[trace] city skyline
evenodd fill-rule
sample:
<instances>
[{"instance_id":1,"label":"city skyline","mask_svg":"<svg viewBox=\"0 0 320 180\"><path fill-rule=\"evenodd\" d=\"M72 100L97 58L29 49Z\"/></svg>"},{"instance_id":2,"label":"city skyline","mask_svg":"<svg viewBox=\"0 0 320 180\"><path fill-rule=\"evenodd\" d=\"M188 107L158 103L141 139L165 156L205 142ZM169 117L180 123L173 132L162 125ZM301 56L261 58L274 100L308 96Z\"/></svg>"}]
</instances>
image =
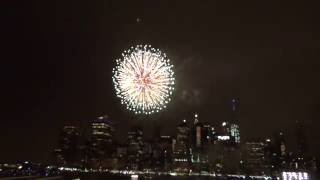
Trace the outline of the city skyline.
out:
<instances>
[{"instance_id":1,"label":"city skyline","mask_svg":"<svg viewBox=\"0 0 320 180\"><path fill-rule=\"evenodd\" d=\"M151 127L155 124L163 128L164 133L172 134L176 125L180 120L198 113L201 120L216 125L225 120L230 120L230 99L235 97L241 100L239 119L242 135L245 139L255 136L270 137L274 131L285 129L289 139L294 139L294 126L296 121L300 121L305 125L309 142L312 147L309 151L315 154L320 151L319 136L317 129L319 125L319 97L320 87L317 82L319 78L319 41L318 37L319 23L315 17L316 11L312 5L302 3L289 6L284 2L259 4L234 2L230 4L225 2L187 3L182 4L159 2L98 2L88 3L84 1L72 2L42 2L33 1L20 3L10 2L4 13L4 23L1 33L5 35L3 41L6 51L0 56L6 61L3 72L5 97L4 101L5 107L0 130L0 139L3 144L0 159L5 162L14 162L20 160L27 160L45 162L48 156L48 150L54 148L60 128L67 124L73 124L85 130L92 119L101 115L108 114L117 125L123 127L118 134L125 134L132 125L139 124L144 127ZM173 94L172 100L164 111L150 116L137 116L125 110L116 97L112 82L112 69L123 50L141 43L147 43L166 52L175 68L176 80L176 89ZM152 134L152 128L144 128L147 134Z\"/></svg>"},{"instance_id":2,"label":"city skyline","mask_svg":"<svg viewBox=\"0 0 320 180\"><path fill-rule=\"evenodd\" d=\"M305 146L308 147L309 143L308 138L306 135L306 128L303 122L297 121L294 124L294 136L289 136L285 133L289 130L287 129L279 129L275 130L268 136L253 136L244 138L240 140L240 129L239 125L242 124L236 119L222 120L215 123L211 123L202 119L197 112L192 114L192 115L186 118L180 118L177 122L174 127L165 127L173 131L164 131L164 126L157 124L153 124L153 126L145 128L142 123L133 124L125 129L128 131L124 131L116 122L112 120L112 117L106 114L105 115L96 117L87 122L88 125L84 129L74 124L70 123L65 124L60 127L59 131L67 127L71 127L76 128L79 135L84 140L88 138L92 132L92 123L99 120L106 119L112 124L113 134L111 137L113 141L122 144L127 141L127 133L134 128L138 128L144 132L142 138L148 141L153 140L159 136L170 136L174 137L177 132L176 128L179 124L184 123L189 127L191 127L200 122L203 125L209 125L209 127L213 127L216 134L217 135L226 133L228 136L232 136L235 139L231 140L238 144L243 144L248 141L263 141L274 138L275 134L281 133L286 140L286 149L291 152L298 153L300 152L299 147L298 143L301 141L300 136L303 137L302 141ZM310 149L306 148L302 151L310 151ZM121 136L119 133L114 133L118 131L121 132ZM309 156L310 154L317 155L312 153L308 152ZM234 129L234 128L237 128L236 133ZM246 132L241 131L241 134ZM236 123L237 127L234 126ZM149 133L144 133L149 131Z\"/></svg>"},{"instance_id":3,"label":"city skyline","mask_svg":"<svg viewBox=\"0 0 320 180\"><path fill-rule=\"evenodd\" d=\"M241 129L236 117L232 120L223 122L218 126L213 126L206 122L201 122L198 114L194 114L193 118L193 122L189 123L184 119L179 122L175 127L175 134L169 135L161 133L160 127L154 130L154 134L151 139L146 139L143 128L140 125L132 126L126 134L126 138L123 142L116 141L114 135L117 130L114 125L109 116L106 115L95 118L91 123L91 127L88 134L81 134L80 130L74 126L64 126L60 133L58 146L54 149L51 157L49 163L57 167L63 167L70 168L74 167L90 169L102 169L118 171L125 171L146 172L150 171L167 173L174 172L192 176L192 173L201 172L205 175L209 173L246 174L260 176L280 176L282 172L289 171L297 172L302 171L315 172L317 169L317 162L316 158L308 153L308 141L305 135L306 131L302 123L296 122L296 145L294 149L288 148L288 139L283 131L275 132L272 137L257 138L256 137L245 140L241 139ZM232 99L232 112L237 113L235 99ZM291 176L290 173L284 175Z\"/></svg>"}]
</instances>

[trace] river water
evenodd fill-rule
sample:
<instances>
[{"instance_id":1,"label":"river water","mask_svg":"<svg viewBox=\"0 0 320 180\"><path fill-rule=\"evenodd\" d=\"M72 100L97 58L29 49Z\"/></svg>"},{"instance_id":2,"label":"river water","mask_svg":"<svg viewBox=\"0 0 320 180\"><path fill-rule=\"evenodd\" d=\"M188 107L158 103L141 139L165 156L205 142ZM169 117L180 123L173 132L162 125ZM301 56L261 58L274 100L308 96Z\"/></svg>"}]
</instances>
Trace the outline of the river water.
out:
<instances>
[{"instance_id":1,"label":"river water","mask_svg":"<svg viewBox=\"0 0 320 180\"><path fill-rule=\"evenodd\" d=\"M145 180L149 179L156 180L222 180L222 178L206 177L196 177L184 176L186 177L178 176L175 177L171 176L155 176L151 178L152 177L143 177L141 176L137 179L133 177L127 176L108 175L102 174L103 175L85 174L84 175L78 176L67 176L64 178L68 179L87 180Z\"/></svg>"}]
</instances>

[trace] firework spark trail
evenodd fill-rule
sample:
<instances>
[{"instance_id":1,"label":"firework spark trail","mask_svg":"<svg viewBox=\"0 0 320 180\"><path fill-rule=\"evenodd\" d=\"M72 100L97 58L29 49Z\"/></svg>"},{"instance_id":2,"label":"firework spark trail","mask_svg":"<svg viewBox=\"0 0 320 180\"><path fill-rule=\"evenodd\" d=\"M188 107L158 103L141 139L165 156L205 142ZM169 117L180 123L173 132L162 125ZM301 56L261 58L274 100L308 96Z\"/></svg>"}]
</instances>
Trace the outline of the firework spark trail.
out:
<instances>
[{"instance_id":1,"label":"firework spark trail","mask_svg":"<svg viewBox=\"0 0 320 180\"><path fill-rule=\"evenodd\" d=\"M173 65L170 64L170 60L166 56L166 55L159 50L153 48L149 45L142 46L142 44L123 52L121 59L116 60L116 66L113 70L113 80L115 87L117 96L121 99L121 103L126 105L127 109L131 110L138 114L149 114L157 112L166 107L166 104L171 100L170 97L174 88L174 80Z\"/></svg>"}]
</instances>

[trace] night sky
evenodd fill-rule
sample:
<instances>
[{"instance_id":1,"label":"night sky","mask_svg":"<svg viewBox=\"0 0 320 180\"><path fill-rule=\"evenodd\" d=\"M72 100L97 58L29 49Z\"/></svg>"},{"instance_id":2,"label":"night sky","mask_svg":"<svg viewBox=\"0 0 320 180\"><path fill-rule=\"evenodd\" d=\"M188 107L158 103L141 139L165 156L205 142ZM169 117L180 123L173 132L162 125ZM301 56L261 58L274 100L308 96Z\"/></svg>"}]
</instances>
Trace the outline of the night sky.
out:
<instances>
[{"instance_id":1,"label":"night sky","mask_svg":"<svg viewBox=\"0 0 320 180\"><path fill-rule=\"evenodd\" d=\"M305 124L308 135L309 150L313 153L320 152L319 130L320 110L320 50L318 6L307 1L290 2L250 1L207 1L188 3L184 1L176 2L136 1L78 1L13 1L1 6L1 38L2 50L0 54L1 68L2 109L0 131L0 162L14 162L20 160L47 161L52 150L56 145L60 129L65 125L73 124L79 127L85 133L89 131L89 123L97 116L108 114L115 124L117 140L123 141L131 125L142 125L146 131L146 138L151 136L156 126L160 127L162 134L173 135L178 122L184 118L191 121L192 113L198 112L200 121L217 125L230 117L230 101L234 96L240 99L239 119L242 139L249 139L253 137L271 137L274 132L282 129L293 151L294 146L294 125L297 120ZM176 89L171 101L166 110L151 116L136 116L126 110L115 95L112 82L112 69L115 64L115 59L120 58L121 52L137 44L150 44L166 53L175 67L176 81Z\"/></svg>"}]
</instances>

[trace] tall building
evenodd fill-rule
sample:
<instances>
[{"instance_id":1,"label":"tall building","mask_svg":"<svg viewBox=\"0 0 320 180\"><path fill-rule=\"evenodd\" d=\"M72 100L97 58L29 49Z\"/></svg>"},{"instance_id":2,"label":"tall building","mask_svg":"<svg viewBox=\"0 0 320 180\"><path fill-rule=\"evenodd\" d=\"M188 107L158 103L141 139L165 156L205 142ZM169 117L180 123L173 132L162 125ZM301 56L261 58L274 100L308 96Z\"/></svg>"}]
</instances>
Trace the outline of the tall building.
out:
<instances>
[{"instance_id":1,"label":"tall building","mask_svg":"<svg viewBox=\"0 0 320 180\"><path fill-rule=\"evenodd\" d=\"M273 166L272 167L273 155L273 146L272 142L273 143L270 138L266 138L264 142L265 146L264 150L265 158L266 166L268 166L269 170L272 170Z\"/></svg>"},{"instance_id":2,"label":"tall building","mask_svg":"<svg viewBox=\"0 0 320 180\"><path fill-rule=\"evenodd\" d=\"M239 105L239 100L234 98L234 99L231 100L231 113L230 128L229 126L230 131L230 135L232 139L235 143L240 143L240 130L238 117Z\"/></svg>"},{"instance_id":3,"label":"tall building","mask_svg":"<svg viewBox=\"0 0 320 180\"><path fill-rule=\"evenodd\" d=\"M173 167L176 171L187 172L189 171L190 155L190 149L189 151L190 144L189 140L190 136L190 130L185 119L178 125L177 130L177 136L176 140L173 141L173 147L174 151L173 152Z\"/></svg>"},{"instance_id":4,"label":"tall building","mask_svg":"<svg viewBox=\"0 0 320 180\"><path fill-rule=\"evenodd\" d=\"M250 141L245 143L245 166L247 170L250 174L261 175L265 174L266 169L265 152L265 146L264 142L260 141Z\"/></svg>"},{"instance_id":5,"label":"tall building","mask_svg":"<svg viewBox=\"0 0 320 180\"><path fill-rule=\"evenodd\" d=\"M194 123L192 127L191 134L191 138L192 146L190 147L190 151L192 167L195 171L199 171L203 170L207 171L208 160L208 156L206 150L206 145L208 145L209 140L207 139L210 139L209 135L211 128L209 124L202 124L199 120L198 114L194 114Z\"/></svg>"},{"instance_id":6,"label":"tall building","mask_svg":"<svg viewBox=\"0 0 320 180\"><path fill-rule=\"evenodd\" d=\"M76 159L78 151L77 150L79 142L79 136L80 134L78 128L74 126L64 126L61 131L59 140L58 145L58 149L57 147L54 151L55 155L55 159L56 163L61 165L68 164L72 164L76 163Z\"/></svg>"},{"instance_id":7,"label":"tall building","mask_svg":"<svg viewBox=\"0 0 320 180\"><path fill-rule=\"evenodd\" d=\"M172 162L172 140L173 142L172 137L168 136L161 136L160 139L159 143L160 147L160 158L161 164L164 170L169 170L170 166L170 165Z\"/></svg>"},{"instance_id":8,"label":"tall building","mask_svg":"<svg viewBox=\"0 0 320 180\"><path fill-rule=\"evenodd\" d=\"M113 143L113 139L112 141L114 129L113 124L107 115L104 116L102 116L95 118L91 124L91 127L90 148L90 159L93 166L101 166L106 158L110 157L114 150Z\"/></svg>"},{"instance_id":9,"label":"tall building","mask_svg":"<svg viewBox=\"0 0 320 180\"><path fill-rule=\"evenodd\" d=\"M228 144L230 144L232 139L231 140L230 129L230 125L227 121L223 121L221 124L221 131L219 133L215 133L215 136L216 142Z\"/></svg>"},{"instance_id":10,"label":"tall building","mask_svg":"<svg viewBox=\"0 0 320 180\"><path fill-rule=\"evenodd\" d=\"M276 154L277 152L278 156L283 157L286 155L287 147L286 148L286 143L285 139L284 134L283 132L278 132L275 136L275 146Z\"/></svg>"},{"instance_id":11,"label":"tall building","mask_svg":"<svg viewBox=\"0 0 320 180\"><path fill-rule=\"evenodd\" d=\"M196 113L194 116L194 122L191 133L192 142L193 148L201 148L203 146L204 136L204 131L202 123L200 123L198 119L198 115Z\"/></svg>"},{"instance_id":12,"label":"tall building","mask_svg":"<svg viewBox=\"0 0 320 180\"><path fill-rule=\"evenodd\" d=\"M306 135L305 129L303 125L300 121L296 121L296 131L295 129L297 144L297 154L300 158L304 157L305 154L307 150Z\"/></svg>"},{"instance_id":13,"label":"tall building","mask_svg":"<svg viewBox=\"0 0 320 180\"><path fill-rule=\"evenodd\" d=\"M230 125L230 135L235 143L240 143L240 129L238 124L234 123Z\"/></svg>"},{"instance_id":14,"label":"tall building","mask_svg":"<svg viewBox=\"0 0 320 180\"><path fill-rule=\"evenodd\" d=\"M129 167L130 168L134 170L138 170L142 161L143 155L144 142L143 141L143 131L141 127L139 127L135 126L137 127L132 127L130 131L128 132L127 141L127 163Z\"/></svg>"},{"instance_id":15,"label":"tall building","mask_svg":"<svg viewBox=\"0 0 320 180\"><path fill-rule=\"evenodd\" d=\"M207 123L203 123L203 136L204 140L203 141L203 145L206 146L214 143L215 134L215 130L214 127Z\"/></svg>"},{"instance_id":16,"label":"tall building","mask_svg":"<svg viewBox=\"0 0 320 180\"><path fill-rule=\"evenodd\" d=\"M222 130L221 134L223 135L230 136L230 123L227 121L223 121L221 124Z\"/></svg>"},{"instance_id":17,"label":"tall building","mask_svg":"<svg viewBox=\"0 0 320 180\"><path fill-rule=\"evenodd\" d=\"M274 133L273 145L273 149L271 161L274 172L280 170L286 166L287 162L286 163L287 154L287 150L285 138L283 132L278 132Z\"/></svg>"},{"instance_id":18,"label":"tall building","mask_svg":"<svg viewBox=\"0 0 320 180\"><path fill-rule=\"evenodd\" d=\"M190 130L187 124L186 120L184 120L178 125L177 130L177 136L176 141L177 141L175 150L181 152L186 153L188 150L189 144Z\"/></svg>"},{"instance_id":19,"label":"tall building","mask_svg":"<svg viewBox=\"0 0 320 180\"><path fill-rule=\"evenodd\" d=\"M238 117L239 111L239 100L235 99L232 99L231 102L231 108L229 119L228 121L223 121L221 125L221 131L218 135L217 133L217 140L219 141L226 142L234 144L238 144L241 142L240 139L240 129Z\"/></svg>"}]
</instances>

